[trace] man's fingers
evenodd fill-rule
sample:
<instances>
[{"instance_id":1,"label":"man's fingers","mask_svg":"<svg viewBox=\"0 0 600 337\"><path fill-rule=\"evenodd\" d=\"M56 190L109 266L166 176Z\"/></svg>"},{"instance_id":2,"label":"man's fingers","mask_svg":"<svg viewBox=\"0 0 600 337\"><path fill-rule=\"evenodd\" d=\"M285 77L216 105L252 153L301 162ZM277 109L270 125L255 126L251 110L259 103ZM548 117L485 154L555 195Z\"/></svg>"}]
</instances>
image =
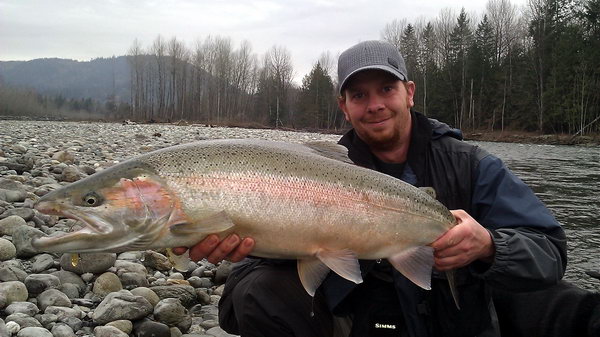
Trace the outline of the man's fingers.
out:
<instances>
[{"instance_id":1,"label":"man's fingers","mask_svg":"<svg viewBox=\"0 0 600 337\"><path fill-rule=\"evenodd\" d=\"M431 246L434 250L438 251L447 249L454 246L458 244L462 241L462 236L461 227L455 226L442 235L442 236L432 243Z\"/></svg>"},{"instance_id":2,"label":"man's fingers","mask_svg":"<svg viewBox=\"0 0 600 337\"><path fill-rule=\"evenodd\" d=\"M210 254L207 258L208 261L215 264L221 261L227 257L240 243L240 239L238 235L232 234L223 240Z\"/></svg>"},{"instance_id":3,"label":"man's fingers","mask_svg":"<svg viewBox=\"0 0 600 337\"><path fill-rule=\"evenodd\" d=\"M216 248L219 243L219 237L216 235L210 235L197 244L190 248L190 254L189 252L190 257L193 261L197 261L201 260L206 257Z\"/></svg>"},{"instance_id":4,"label":"man's fingers","mask_svg":"<svg viewBox=\"0 0 600 337\"><path fill-rule=\"evenodd\" d=\"M469 262L464 259L464 257L458 256L449 256L451 257L439 258L435 257L435 268L440 271L444 271L459 268L464 266L468 264Z\"/></svg>"},{"instance_id":5,"label":"man's fingers","mask_svg":"<svg viewBox=\"0 0 600 337\"><path fill-rule=\"evenodd\" d=\"M188 249L187 247L174 247L173 249L172 247L172 252L177 255L181 255L185 253Z\"/></svg>"},{"instance_id":6,"label":"man's fingers","mask_svg":"<svg viewBox=\"0 0 600 337\"><path fill-rule=\"evenodd\" d=\"M250 254L250 253L254 247L254 240L251 238L247 238L243 239L240 245L231 253L227 259L232 262L238 262L245 258L246 256Z\"/></svg>"}]
</instances>

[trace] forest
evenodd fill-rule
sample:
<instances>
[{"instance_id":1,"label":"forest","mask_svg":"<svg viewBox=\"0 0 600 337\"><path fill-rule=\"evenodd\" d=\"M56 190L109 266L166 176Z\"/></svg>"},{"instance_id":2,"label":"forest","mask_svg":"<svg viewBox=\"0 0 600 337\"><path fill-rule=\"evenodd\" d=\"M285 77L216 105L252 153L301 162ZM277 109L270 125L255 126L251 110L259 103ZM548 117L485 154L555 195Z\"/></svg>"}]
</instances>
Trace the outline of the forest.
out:
<instances>
[{"instance_id":1,"label":"forest","mask_svg":"<svg viewBox=\"0 0 600 337\"><path fill-rule=\"evenodd\" d=\"M401 18L386 24L379 37L397 46L405 59L410 79L416 83L415 110L464 130L496 131L515 130L576 135L599 134L600 127L600 0L530 0L521 8L506 0L488 0L484 13L471 13L442 9L435 18L421 18L412 22ZM283 45L274 45L262 55L255 53L249 40L235 45L227 36L210 36L198 40L191 46L176 37L165 38L159 35L148 46L135 39L126 54L129 66L130 88L129 101L109 101L102 104L82 103L102 113L108 119L167 122L183 120L208 124L271 127L316 130L340 130L348 127L337 107L336 78L337 55L325 50L299 85L293 82L295 72L291 52ZM0 101L8 89L0 85ZM48 107L48 97L39 97Z\"/></svg>"}]
</instances>

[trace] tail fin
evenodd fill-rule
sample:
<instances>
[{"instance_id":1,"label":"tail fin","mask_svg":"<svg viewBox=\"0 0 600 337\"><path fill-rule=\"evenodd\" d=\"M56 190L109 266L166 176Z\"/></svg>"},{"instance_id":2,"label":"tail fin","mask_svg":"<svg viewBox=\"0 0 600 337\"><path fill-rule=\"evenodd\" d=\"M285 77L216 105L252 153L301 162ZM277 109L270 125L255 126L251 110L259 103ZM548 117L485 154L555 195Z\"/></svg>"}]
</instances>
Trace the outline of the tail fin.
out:
<instances>
[{"instance_id":1,"label":"tail fin","mask_svg":"<svg viewBox=\"0 0 600 337\"><path fill-rule=\"evenodd\" d=\"M454 270L448 270L450 271L446 271L446 276L448 280L449 285L453 299L458 310L459 309L460 311L460 306L459 302L458 291L456 287L455 278L455 274Z\"/></svg>"}]
</instances>

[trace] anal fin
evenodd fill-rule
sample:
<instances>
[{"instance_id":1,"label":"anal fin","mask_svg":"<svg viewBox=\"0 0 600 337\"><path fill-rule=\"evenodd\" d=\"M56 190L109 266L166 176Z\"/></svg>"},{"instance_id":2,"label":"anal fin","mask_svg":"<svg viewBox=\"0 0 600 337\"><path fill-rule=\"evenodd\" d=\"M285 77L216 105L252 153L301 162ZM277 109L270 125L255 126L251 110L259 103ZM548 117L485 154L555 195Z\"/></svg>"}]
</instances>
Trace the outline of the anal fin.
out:
<instances>
[{"instance_id":1,"label":"anal fin","mask_svg":"<svg viewBox=\"0 0 600 337\"><path fill-rule=\"evenodd\" d=\"M305 259L297 261L297 267L300 280L303 286L307 292L310 296L314 296L317 289L323 281L329 272L329 268L319 260L315 258L316 259Z\"/></svg>"}]
</instances>

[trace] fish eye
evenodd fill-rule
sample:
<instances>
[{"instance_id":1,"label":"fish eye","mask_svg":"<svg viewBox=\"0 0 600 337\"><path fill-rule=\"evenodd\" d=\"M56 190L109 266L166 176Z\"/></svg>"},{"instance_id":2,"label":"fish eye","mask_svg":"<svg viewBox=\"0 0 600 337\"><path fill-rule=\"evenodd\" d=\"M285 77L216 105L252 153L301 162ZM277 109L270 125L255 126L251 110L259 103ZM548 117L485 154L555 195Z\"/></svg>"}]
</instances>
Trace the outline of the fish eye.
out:
<instances>
[{"instance_id":1,"label":"fish eye","mask_svg":"<svg viewBox=\"0 0 600 337\"><path fill-rule=\"evenodd\" d=\"M98 194L94 192L91 192L86 194L83 198L84 206L89 206L91 207L98 206L102 203L102 199L101 198Z\"/></svg>"}]
</instances>

